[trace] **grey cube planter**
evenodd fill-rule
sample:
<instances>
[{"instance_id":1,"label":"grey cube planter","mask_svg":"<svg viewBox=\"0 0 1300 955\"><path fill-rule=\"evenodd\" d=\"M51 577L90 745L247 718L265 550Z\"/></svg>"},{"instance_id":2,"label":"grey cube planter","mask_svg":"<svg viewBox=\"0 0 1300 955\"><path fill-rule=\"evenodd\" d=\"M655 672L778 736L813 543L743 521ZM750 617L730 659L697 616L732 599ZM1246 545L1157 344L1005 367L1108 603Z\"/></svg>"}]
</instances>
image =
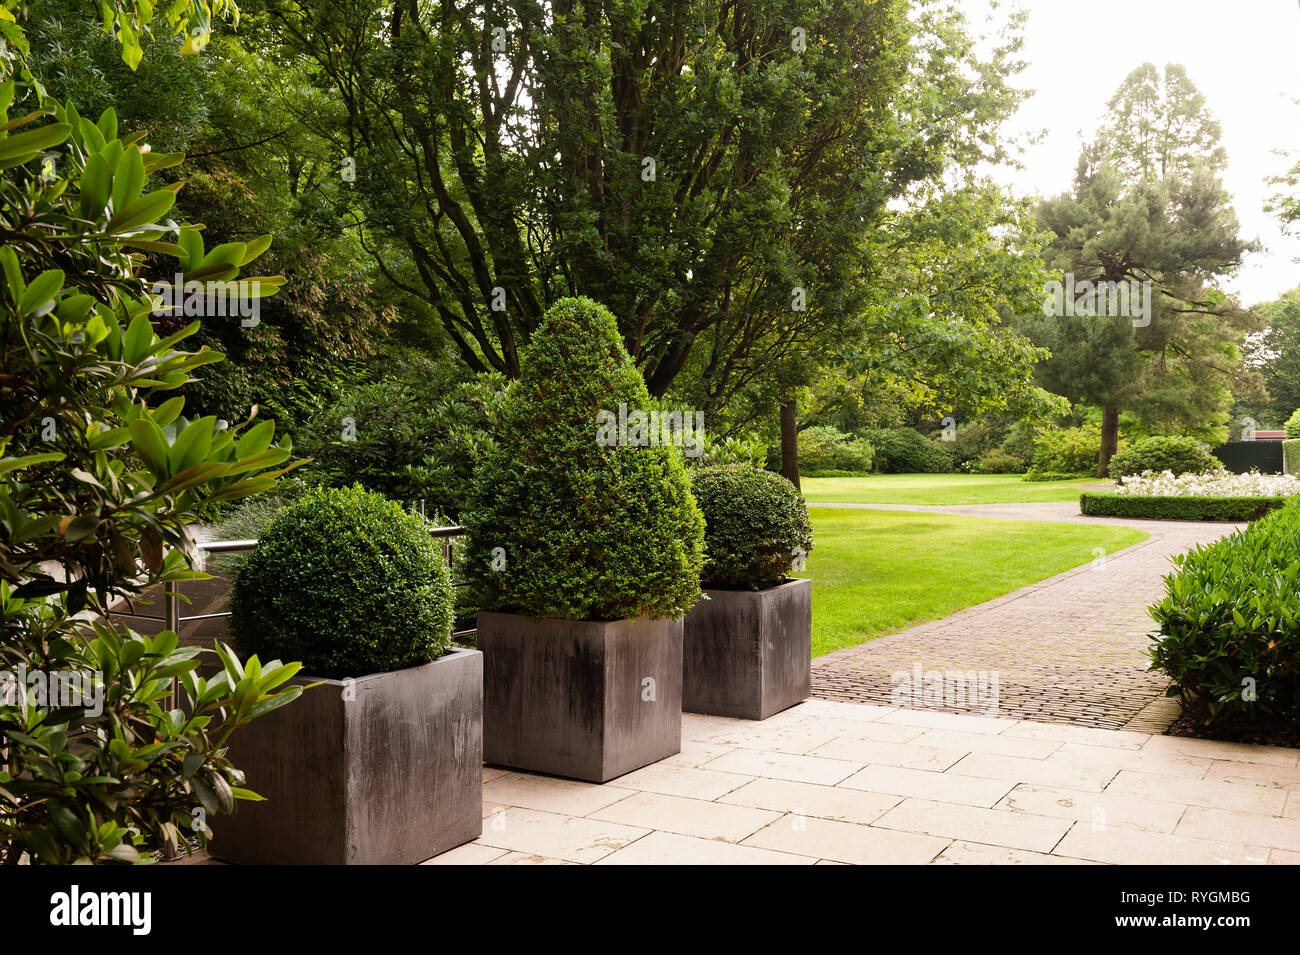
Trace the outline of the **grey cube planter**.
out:
<instances>
[{"instance_id":1,"label":"grey cube planter","mask_svg":"<svg viewBox=\"0 0 1300 955\"><path fill-rule=\"evenodd\" d=\"M683 709L687 712L761 720L805 700L810 694L811 660L811 580L793 579L763 591L705 590L708 599L697 602L684 619Z\"/></svg>"},{"instance_id":2,"label":"grey cube planter","mask_svg":"<svg viewBox=\"0 0 1300 955\"><path fill-rule=\"evenodd\" d=\"M402 670L366 675L351 682L325 679L294 701L235 731L230 738L230 758L246 775L246 786L266 798L266 802L240 802L237 814L210 819L212 854L228 861L251 864L413 864L477 838L482 831L482 653L457 648L431 663Z\"/></svg>"},{"instance_id":3,"label":"grey cube planter","mask_svg":"<svg viewBox=\"0 0 1300 955\"><path fill-rule=\"evenodd\" d=\"M484 658L484 760L491 764L596 782L607 781L679 752L681 733L682 621L641 619L601 622L552 619L536 620L513 614L480 611L477 620L477 644Z\"/></svg>"}]
</instances>

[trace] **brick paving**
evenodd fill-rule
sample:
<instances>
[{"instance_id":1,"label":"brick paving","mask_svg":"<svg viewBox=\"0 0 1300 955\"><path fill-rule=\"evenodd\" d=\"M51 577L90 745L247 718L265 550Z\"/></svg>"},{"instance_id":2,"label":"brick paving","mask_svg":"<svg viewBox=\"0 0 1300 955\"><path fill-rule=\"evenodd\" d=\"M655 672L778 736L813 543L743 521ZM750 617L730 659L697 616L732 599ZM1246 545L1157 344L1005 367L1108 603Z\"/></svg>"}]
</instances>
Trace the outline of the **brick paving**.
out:
<instances>
[{"instance_id":1,"label":"brick paving","mask_svg":"<svg viewBox=\"0 0 1300 955\"><path fill-rule=\"evenodd\" d=\"M494 767L484 768L483 832L479 839L429 860L434 865L595 864L1300 864L1300 750L811 699L761 723L684 714L681 753L599 786Z\"/></svg>"},{"instance_id":2,"label":"brick paving","mask_svg":"<svg viewBox=\"0 0 1300 955\"><path fill-rule=\"evenodd\" d=\"M818 658L813 663L813 696L836 700L993 715L1037 721L1162 732L1178 715L1177 704L1162 697L1168 680L1146 670L1148 637L1154 625L1145 610L1163 595L1162 576L1171 570L1169 557L1232 532L1238 525L1097 518L1080 515L1076 503L1063 502L951 506L893 505L837 505L843 507L939 513L1002 519L1120 524L1141 529L1151 536L1139 544L966 610ZM952 675L983 672L982 693L961 695Z\"/></svg>"}]
</instances>

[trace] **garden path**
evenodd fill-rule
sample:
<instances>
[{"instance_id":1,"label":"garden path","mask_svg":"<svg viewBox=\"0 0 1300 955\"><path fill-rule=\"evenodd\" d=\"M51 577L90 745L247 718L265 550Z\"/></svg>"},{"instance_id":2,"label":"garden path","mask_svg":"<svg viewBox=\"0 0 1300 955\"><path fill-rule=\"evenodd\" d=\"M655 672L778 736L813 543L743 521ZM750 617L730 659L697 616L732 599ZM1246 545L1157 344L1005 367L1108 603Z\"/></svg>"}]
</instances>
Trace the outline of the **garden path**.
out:
<instances>
[{"instance_id":1,"label":"garden path","mask_svg":"<svg viewBox=\"0 0 1300 955\"><path fill-rule=\"evenodd\" d=\"M1002 519L1122 524L1148 532L1149 539L1113 554L1099 553L1095 561L951 615L817 658L813 664L813 694L824 699L986 714L995 695L997 716L1105 728L1163 732L1178 714L1177 703L1164 699L1167 678L1147 671L1146 647L1153 625L1146 608L1164 595L1162 576L1172 569L1170 557L1233 532L1240 525L1089 517L1080 514L1076 502L967 505L820 504L815 506L927 512ZM986 673L983 694L961 694L958 675ZM940 703L938 686L949 688Z\"/></svg>"}]
</instances>

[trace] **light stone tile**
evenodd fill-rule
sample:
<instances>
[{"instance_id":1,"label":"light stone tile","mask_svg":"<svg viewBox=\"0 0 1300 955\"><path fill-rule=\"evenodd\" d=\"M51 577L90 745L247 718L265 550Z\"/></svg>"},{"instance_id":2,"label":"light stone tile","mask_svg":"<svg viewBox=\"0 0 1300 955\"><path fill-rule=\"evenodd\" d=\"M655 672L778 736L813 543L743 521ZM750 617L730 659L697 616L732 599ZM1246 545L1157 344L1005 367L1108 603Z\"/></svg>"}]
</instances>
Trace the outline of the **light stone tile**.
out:
<instances>
[{"instance_id":1,"label":"light stone tile","mask_svg":"<svg viewBox=\"0 0 1300 955\"><path fill-rule=\"evenodd\" d=\"M751 777L765 777L828 785L833 785L845 779L861 768L862 763L837 759L745 750L737 750L712 761L703 768L709 770L730 773L744 774Z\"/></svg>"},{"instance_id":2,"label":"light stone tile","mask_svg":"<svg viewBox=\"0 0 1300 955\"><path fill-rule=\"evenodd\" d=\"M993 809L915 799L907 799L875 821L873 826L914 832L1029 851L1049 852L1070 828L1070 821Z\"/></svg>"},{"instance_id":3,"label":"light stone tile","mask_svg":"<svg viewBox=\"0 0 1300 955\"><path fill-rule=\"evenodd\" d=\"M482 803L482 818L486 818L496 813L505 811L509 806L505 804L491 802L484 800Z\"/></svg>"},{"instance_id":4,"label":"light stone tile","mask_svg":"<svg viewBox=\"0 0 1300 955\"><path fill-rule=\"evenodd\" d=\"M1051 762L1077 766L1086 770L1091 767L1099 770L1109 770L1112 775L1122 769L1126 769L1160 775L1196 778L1203 778L1213 762L1207 758L1192 757L1176 754L1158 754L1143 750L1126 750L1088 744L1064 743L1058 751L1049 758Z\"/></svg>"},{"instance_id":5,"label":"light stone tile","mask_svg":"<svg viewBox=\"0 0 1300 955\"><path fill-rule=\"evenodd\" d=\"M958 775L1100 792L1116 773L1115 768L1103 769L1056 762L1054 757L1041 760L972 752L948 770L946 775Z\"/></svg>"},{"instance_id":6,"label":"light stone tile","mask_svg":"<svg viewBox=\"0 0 1300 955\"><path fill-rule=\"evenodd\" d=\"M602 785L523 773L513 773L493 780L484 785L484 802L576 816L583 816L632 794L632 790L610 785Z\"/></svg>"},{"instance_id":7,"label":"light stone tile","mask_svg":"<svg viewBox=\"0 0 1300 955\"><path fill-rule=\"evenodd\" d=\"M507 852L506 854L492 861L489 865L575 865L578 863L528 853L514 852Z\"/></svg>"},{"instance_id":8,"label":"light stone tile","mask_svg":"<svg viewBox=\"0 0 1300 955\"><path fill-rule=\"evenodd\" d=\"M862 764L877 764L941 772L954 764L965 755L965 750L944 749L922 746L919 740L908 743L899 743L849 738L840 738L829 742L813 751L811 755L852 761Z\"/></svg>"},{"instance_id":9,"label":"light stone tile","mask_svg":"<svg viewBox=\"0 0 1300 955\"><path fill-rule=\"evenodd\" d=\"M1283 813L1284 817L1300 820L1300 792L1293 791L1288 794L1287 801L1284 807Z\"/></svg>"},{"instance_id":10,"label":"light stone tile","mask_svg":"<svg viewBox=\"0 0 1300 955\"><path fill-rule=\"evenodd\" d=\"M520 808L512 808L484 828L480 843L486 845L528 854L580 863L594 862L646 835L650 830L640 827L634 827Z\"/></svg>"},{"instance_id":11,"label":"light stone tile","mask_svg":"<svg viewBox=\"0 0 1300 955\"><path fill-rule=\"evenodd\" d=\"M665 832L655 832L603 858L597 865L811 865L816 863L816 858L714 840L702 839Z\"/></svg>"},{"instance_id":12,"label":"light stone tile","mask_svg":"<svg viewBox=\"0 0 1300 955\"><path fill-rule=\"evenodd\" d=\"M985 779L951 774L876 765L870 765L840 784L840 788L860 789L871 792L986 807L991 807L1011 790L1013 782L996 779Z\"/></svg>"},{"instance_id":13,"label":"light stone tile","mask_svg":"<svg viewBox=\"0 0 1300 955\"><path fill-rule=\"evenodd\" d=\"M1267 764L1215 759L1211 764L1204 778L1271 786L1300 792L1300 768L1279 766Z\"/></svg>"},{"instance_id":14,"label":"light stone tile","mask_svg":"<svg viewBox=\"0 0 1300 955\"><path fill-rule=\"evenodd\" d=\"M1283 817L1230 810L1191 806L1184 813L1174 834L1206 839L1221 839L1226 841L1265 845L1271 848L1300 852L1300 821Z\"/></svg>"},{"instance_id":15,"label":"light stone tile","mask_svg":"<svg viewBox=\"0 0 1300 955\"><path fill-rule=\"evenodd\" d=\"M829 865L844 866L850 864L831 860L821 859L823 860L819 860L814 864L819 865Z\"/></svg>"},{"instance_id":16,"label":"light stone tile","mask_svg":"<svg viewBox=\"0 0 1300 955\"><path fill-rule=\"evenodd\" d=\"M1277 815L1282 812L1287 794L1285 790L1245 783L1237 783L1218 780L1204 780L1182 779L1123 770L1108 787L1107 792L1128 794L1177 803Z\"/></svg>"},{"instance_id":17,"label":"light stone tile","mask_svg":"<svg viewBox=\"0 0 1300 955\"><path fill-rule=\"evenodd\" d=\"M1072 742L1123 749L1139 749L1151 738L1150 734L1053 723L1030 721L1020 721L1005 731L1004 735L1011 737L1058 741L1064 743Z\"/></svg>"},{"instance_id":18,"label":"light stone tile","mask_svg":"<svg viewBox=\"0 0 1300 955\"><path fill-rule=\"evenodd\" d=\"M1190 838L1177 835L1132 829L1110 828L1096 832L1086 823L1076 823L1052 854L1115 864L1186 865L1265 864L1269 851L1267 847Z\"/></svg>"},{"instance_id":19,"label":"light stone tile","mask_svg":"<svg viewBox=\"0 0 1300 955\"><path fill-rule=\"evenodd\" d=\"M623 776L614 781L621 788L654 792L700 799L713 800L743 785L754 777L714 771L709 769L666 765L661 762L643 768Z\"/></svg>"},{"instance_id":20,"label":"light stone tile","mask_svg":"<svg viewBox=\"0 0 1300 955\"><path fill-rule=\"evenodd\" d=\"M488 846L475 842L470 842L449 850L419 864L422 865L484 865L505 854L505 850L499 848Z\"/></svg>"},{"instance_id":21,"label":"light stone tile","mask_svg":"<svg viewBox=\"0 0 1300 955\"><path fill-rule=\"evenodd\" d=\"M965 714L957 714L940 711L901 709L895 712L881 717L882 722L975 733L996 734L1004 732L1016 723L1012 720Z\"/></svg>"},{"instance_id":22,"label":"light stone tile","mask_svg":"<svg viewBox=\"0 0 1300 955\"><path fill-rule=\"evenodd\" d=\"M801 755L805 754L831 741L835 735L813 728L807 728L796 724L788 727L769 728L765 725L745 728L715 737L714 742L737 748Z\"/></svg>"},{"instance_id":23,"label":"light stone tile","mask_svg":"<svg viewBox=\"0 0 1300 955\"><path fill-rule=\"evenodd\" d=\"M719 717L700 714L682 713L682 741L709 742L716 736L722 733L732 732L737 725L743 725L744 721L723 717Z\"/></svg>"},{"instance_id":24,"label":"light stone tile","mask_svg":"<svg viewBox=\"0 0 1300 955\"><path fill-rule=\"evenodd\" d=\"M1300 866L1300 852L1292 852L1280 849L1271 849L1269 855L1268 864L1273 865L1285 865Z\"/></svg>"},{"instance_id":25,"label":"light stone tile","mask_svg":"<svg viewBox=\"0 0 1300 955\"><path fill-rule=\"evenodd\" d=\"M813 816L847 822L868 824L901 801L899 796L782 780L757 779L721 798L720 802L800 815Z\"/></svg>"},{"instance_id":26,"label":"light stone tile","mask_svg":"<svg viewBox=\"0 0 1300 955\"><path fill-rule=\"evenodd\" d=\"M863 703L854 703L822 699L810 699L784 712L798 715L802 718L818 716L863 721L874 721L892 713L897 712L897 708Z\"/></svg>"},{"instance_id":27,"label":"light stone tile","mask_svg":"<svg viewBox=\"0 0 1300 955\"><path fill-rule=\"evenodd\" d=\"M484 766L482 770L482 779L484 784L496 778L509 774L511 770L495 767Z\"/></svg>"},{"instance_id":28,"label":"light stone tile","mask_svg":"<svg viewBox=\"0 0 1300 955\"><path fill-rule=\"evenodd\" d=\"M591 814L589 818L701 838L738 842L780 817L781 813L762 809L653 793L639 793Z\"/></svg>"},{"instance_id":29,"label":"light stone tile","mask_svg":"<svg viewBox=\"0 0 1300 955\"><path fill-rule=\"evenodd\" d=\"M852 864L926 864L948 845L949 839L810 817L787 816L748 838L743 844L807 855Z\"/></svg>"},{"instance_id":30,"label":"light stone tile","mask_svg":"<svg viewBox=\"0 0 1300 955\"><path fill-rule=\"evenodd\" d=\"M885 724L878 721L855 720L830 717L818 717L803 721L796 725L824 732L833 738L850 738L874 740L889 742L907 742L918 738L926 732L927 728L898 724Z\"/></svg>"},{"instance_id":31,"label":"light stone tile","mask_svg":"<svg viewBox=\"0 0 1300 955\"><path fill-rule=\"evenodd\" d=\"M943 749L1040 759L1045 758L1062 747L1060 741L1010 737L1005 733L999 734L973 733L943 729L929 729L914 740L916 745Z\"/></svg>"},{"instance_id":32,"label":"light stone tile","mask_svg":"<svg viewBox=\"0 0 1300 955\"><path fill-rule=\"evenodd\" d=\"M1095 865L1100 864L1091 861L1062 857L1042 853L976 843L956 841L931 863L938 865Z\"/></svg>"},{"instance_id":33,"label":"light stone tile","mask_svg":"<svg viewBox=\"0 0 1300 955\"><path fill-rule=\"evenodd\" d=\"M1092 825L1114 826L1172 833L1185 807L1179 804L1107 792L1099 793L1022 784L1015 787L997 806L1014 811L1080 821Z\"/></svg>"},{"instance_id":34,"label":"light stone tile","mask_svg":"<svg viewBox=\"0 0 1300 955\"><path fill-rule=\"evenodd\" d=\"M1155 753L1171 753L1194 757L1221 759L1286 767L1295 767L1300 764L1300 750L1251 744L1166 736L1154 736L1144 745L1144 751Z\"/></svg>"},{"instance_id":35,"label":"light stone tile","mask_svg":"<svg viewBox=\"0 0 1300 955\"><path fill-rule=\"evenodd\" d=\"M658 761L657 765L677 766L686 768L697 767L711 760L734 750L735 746L711 742L702 742L683 739L680 750L678 753Z\"/></svg>"}]
</instances>

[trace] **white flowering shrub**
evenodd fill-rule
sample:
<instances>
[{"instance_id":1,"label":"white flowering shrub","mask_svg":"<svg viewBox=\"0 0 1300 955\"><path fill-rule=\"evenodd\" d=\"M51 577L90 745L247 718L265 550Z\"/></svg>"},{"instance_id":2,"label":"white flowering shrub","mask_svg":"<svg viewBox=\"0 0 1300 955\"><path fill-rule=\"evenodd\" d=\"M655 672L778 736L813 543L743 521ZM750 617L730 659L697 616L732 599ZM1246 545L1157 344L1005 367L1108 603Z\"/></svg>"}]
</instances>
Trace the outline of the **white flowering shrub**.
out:
<instances>
[{"instance_id":1,"label":"white flowering shrub","mask_svg":"<svg viewBox=\"0 0 1300 955\"><path fill-rule=\"evenodd\" d=\"M1233 474L1223 470L1198 474L1185 474L1178 476L1167 470L1159 473L1146 471L1139 475L1124 476L1118 480L1115 493L1125 495L1180 497L1279 497L1300 494L1300 478L1294 475L1264 474L1255 471L1245 474Z\"/></svg>"}]
</instances>

